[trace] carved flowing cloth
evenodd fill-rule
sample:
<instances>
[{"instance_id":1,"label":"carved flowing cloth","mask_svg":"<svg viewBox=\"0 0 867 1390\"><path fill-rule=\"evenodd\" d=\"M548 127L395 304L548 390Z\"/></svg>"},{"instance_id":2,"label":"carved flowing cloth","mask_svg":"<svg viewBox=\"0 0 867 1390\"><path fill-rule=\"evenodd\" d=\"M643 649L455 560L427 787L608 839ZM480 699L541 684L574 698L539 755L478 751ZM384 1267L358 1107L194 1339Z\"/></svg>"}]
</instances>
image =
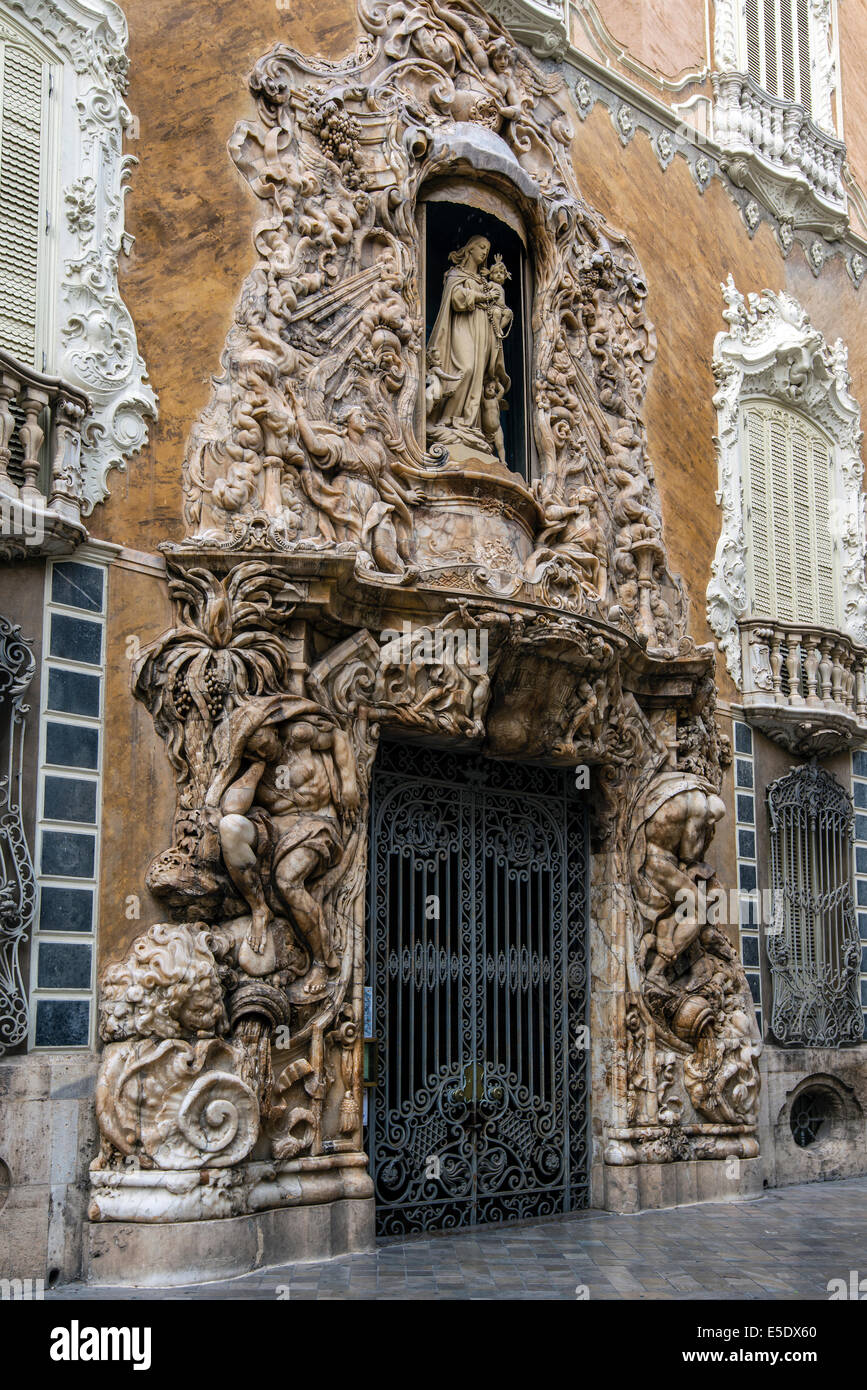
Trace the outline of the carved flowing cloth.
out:
<instances>
[{"instance_id":1,"label":"carved flowing cloth","mask_svg":"<svg viewBox=\"0 0 867 1390\"><path fill-rule=\"evenodd\" d=\"M481 421L481 405L485 382L493 377L508 382L502 364L502 346L495 334L485 306L486 285L482 278L460 268L452 268L445 278L442 303L428 343L428 351L436 354L443 371L460 377L454 388L444 399L436 416L437 424L455 424L478 429Z\"/></svg>"},{"instance_id":2,"label":"carved flowing cloth","mask_svg":"<svg viewBox=\"0 0 867 1390\"><path fill-rule=\"evenodd\" d=\"M383 498L381 489L390 490L381 475L381 462L375 449L367 442L357 445L329 426L318 424L317 429L322 450L317 456L318 470L305 466L302 475L302 487L319 512L319 525L327 540L352 542L368 550L370 539L378 526L394 509L393 504ZM334 469L331 482L321 474Z\"/></svg>"}]
</instances>

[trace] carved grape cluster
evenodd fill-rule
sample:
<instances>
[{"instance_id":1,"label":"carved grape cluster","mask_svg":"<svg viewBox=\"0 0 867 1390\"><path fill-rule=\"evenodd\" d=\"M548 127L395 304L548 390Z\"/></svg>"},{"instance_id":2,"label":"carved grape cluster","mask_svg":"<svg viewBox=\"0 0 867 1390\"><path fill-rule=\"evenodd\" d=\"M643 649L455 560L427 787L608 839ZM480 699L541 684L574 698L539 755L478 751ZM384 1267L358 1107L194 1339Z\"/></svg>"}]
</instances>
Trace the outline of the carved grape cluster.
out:
<instances>
[{"instance_id":1,"label":"carved grape cluster","mask_svg":"<svg viewBox=\"0 0 867 1390\"><path fill-rule=\"evenodd\" d=\"M202 681L206 707L212 720L216 721L220 718L223 708L223 686L216 671L210 668L205 671ZM179 717L185 720L193 706L193 700L186 678L183 674L177 674L172 689L172 700Z\"/></svg>"},{"instance_id":2,"label":"carved grape cluster","mask_svg":"<svg viewBox=\"0 0 867 1390\"><path fill-rule=\"evenodd\" d=\"M345 183L351 188L359 187L361 180L357 165L358 143L361 132L360 123L335 102L329 100L317 112L317 134L325 152L339 165Z\"/></svg>"},{"instance_id":3,"label":"carved grape cluster","mask_svg":"<svg viewBox=\"0 0 867 1390\"><path fill-rule=\"evenodd\" d=\"M192 697L190 693L184 676L180 673L175 679L172 688L172 699L175 709L181 719L185 719L192 707Z\"/></svg>"},{"instance_id":4,"label":"carved grape cluster","mask_svg":"<svg viewBox=\"0 0 867 1390\"><path fill-rule=\"evenodd\" d=\"M204 674L205 699L209 714L213 720L218 719L222 713L223 701L223 689L217 673L210 667Z\"/></svg>"}]
</instances>

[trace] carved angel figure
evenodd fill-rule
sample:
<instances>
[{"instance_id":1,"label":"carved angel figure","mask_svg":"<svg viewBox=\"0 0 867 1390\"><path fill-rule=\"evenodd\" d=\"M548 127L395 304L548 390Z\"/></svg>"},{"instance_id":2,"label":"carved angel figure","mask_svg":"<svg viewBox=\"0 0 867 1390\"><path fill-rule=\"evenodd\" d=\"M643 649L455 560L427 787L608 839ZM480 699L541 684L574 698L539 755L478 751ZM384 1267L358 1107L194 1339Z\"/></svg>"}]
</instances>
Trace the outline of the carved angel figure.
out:
<instances>
[{"instance_id":1,"label":"carved angel figure","mask_svg":"<svg viewBox=\"0 0 867 1390\"><path fill-rule=\"evenodd\" d=\"M310 420L296 404L297 430L307 454L300 473L303 490L318 512L320 530L328 541L354 543L382 572L402 574L407 568L399 547L394 515L408 525L412 522L409 508L419 500L415 490L402 484L384 446L360 407L350 407L340 426Z\"/></svg>"}]
</instances>

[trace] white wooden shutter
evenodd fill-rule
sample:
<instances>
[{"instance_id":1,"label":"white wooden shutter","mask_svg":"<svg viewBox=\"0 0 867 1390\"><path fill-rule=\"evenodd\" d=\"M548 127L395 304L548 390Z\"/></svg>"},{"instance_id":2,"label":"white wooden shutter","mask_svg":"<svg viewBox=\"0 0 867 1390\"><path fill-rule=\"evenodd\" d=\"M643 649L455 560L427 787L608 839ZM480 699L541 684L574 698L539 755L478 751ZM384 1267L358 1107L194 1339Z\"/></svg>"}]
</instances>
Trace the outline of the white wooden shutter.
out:
<instances>
[{"instance_id":1,"label":"white wooden shutter","mask_svg":"<svg viewBox=\"0 0 867 1390\"><path fill-rule=\"evenodd\" d=\"M833 460L827 444L818 434L814 434L812 440L812 458L814 513L814 538L817 580L816 590L817 606L817 621L824 626L836 626L840 616L831 535L831 504L834 493L833 484Z\"/></svg>"},{"instance_id":2,"label":"white wooden shutter","mask_svg":"<svg viewBox=\"0 0 867 1390\"><path fill-rule=\"evenodd\" d=\"M773 95L778 95L778 82L779 42L777 29L779 0L764 0L764 88Z\"/></svg>"},{"instance_id":3,"label":"white wooden shutter","mask_svg":"<svg viewBox=\"0 0 867 1390\"><path fill-rule=\"evenodd\" d=\"M831 538L831 507L834 494L832 453L820 432L795 412L769 403L751 402L743 413L742 434L746 541L751 581L751 613L780 622L837 627L839 620L835 561Z\"/></svg>"},{"instance_id":4,"label":"white wooden shutter","mask_svg":"<svg viewBox=\"0 0 867 1390\"><path fill-rule=\"evenodd\" d=\"M809 113L812 108L811 91L809 0L744 0L743 12L746 38L745 66L748 73L758 85L771 94L804 105Z\"/></svg>"},{"instance_id":5,"label":"white wooden shutter","mask_svg":"<svg viewBox=\"0 0 867 1390\"><path fill-rule=\"evenodd\" d=\"M770 459L770 487L769 508L774 564L772 576L772 587L774 598L774 617L783 622L794 620L795 606L793 587L793 526L792 499L790 490L789 453L785 418L779 410L767 413L766 420Z\"/></svg>"},{"instance_id":6,"label":"white wooden shutter","mask_svg":"<svg viewBox=\"0 0 867 1390\"><path fill-rule=\"evenodd\" d=\"M36 52L7 39L0 44L0 262L0 345L25 363L41 368L41 350L37 362L40 253L44 234L43 143L46 137L48 73L46 64Z\"/></svg>"},{"instance_id":7,"label":"white wooden shutter","mask_svg":"<svg viewBox=\"0 0 867 1390\"><path fill-rule=\"evenodd\" d=\"M780 57L781 81L780 94L788 101L796 101L795 58L796 36L793 30L793 19L791 0L780 0L779 16L780 24Z\"/></svg>"},{"instance_id":8,"label":"white wooden shutter","mask_svg":"<svg viewBox=\"0 0 867 1390\"><path fill-rule=\"evenodd\" d=\"M758 85L763 85L763 70L761 58L761 49L758 0L746 0L745 13L747 49L747 70L749 74Z\"/></svg>"},{"instance_id":9,"label":"white wooden shutter","mask_svg":"<svg viewBox=\"0 0 867 1390\"><path fill-rule=\"evenodd\" d=\"M753 606L755 612L763 616L770 616L773 604L771 588L771 533L769 509L770 492L764 414L756 408L746 411L745 426L747 501L748 515L745 528L748 553L751 557Z\"/></svg>"},{"instance_id":10,"label":"white wooden shutter","mask_svg":"<svg viewBox=\"0 0 867 1390\"><path fill-rule=\"evenodd\" d=\"M796 0L797 35L798 51L798 92L797 99L810 113L812 110L811 57L810 43L809 0Z\"/></svg>"}]
</instances>

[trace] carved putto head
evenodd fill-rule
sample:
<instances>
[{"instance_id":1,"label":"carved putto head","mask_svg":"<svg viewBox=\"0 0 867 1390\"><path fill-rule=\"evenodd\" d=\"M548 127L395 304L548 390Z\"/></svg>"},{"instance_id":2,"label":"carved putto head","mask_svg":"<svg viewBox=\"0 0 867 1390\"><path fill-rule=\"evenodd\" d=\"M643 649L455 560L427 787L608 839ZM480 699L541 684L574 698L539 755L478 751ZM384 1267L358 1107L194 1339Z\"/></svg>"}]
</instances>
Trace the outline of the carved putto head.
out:
<instances>
[{"instance_id":1,"label":"carved putto head","mask_svg":"<svg viewBox=\"0 0 867 1390\"><path fill-rule=\"evenodd\" d=\"M511 279L511 274L505 264L501 255L498 253L495 257L493 262L487 273L487 278L497 284L504 284L506 280Z\"/></svg>"},{"instance_id":2,"label":"carved putto head","mask_svg":"<svg viewBox=\"0 0 867 1390\"><path fill-rule=\"evenodd\" d=\"M226 1025L222 991L214 957L210 948L207 924L200 922L188 925L157 923L138 938L124 961L108 967L103 975L100 1008L100 1035L106 1043L137 1036L168 1038L190 1034L222 1032Z\"/></svg>"}]
</instances>

